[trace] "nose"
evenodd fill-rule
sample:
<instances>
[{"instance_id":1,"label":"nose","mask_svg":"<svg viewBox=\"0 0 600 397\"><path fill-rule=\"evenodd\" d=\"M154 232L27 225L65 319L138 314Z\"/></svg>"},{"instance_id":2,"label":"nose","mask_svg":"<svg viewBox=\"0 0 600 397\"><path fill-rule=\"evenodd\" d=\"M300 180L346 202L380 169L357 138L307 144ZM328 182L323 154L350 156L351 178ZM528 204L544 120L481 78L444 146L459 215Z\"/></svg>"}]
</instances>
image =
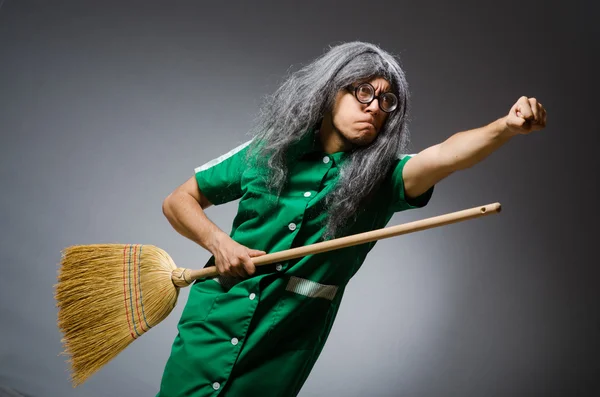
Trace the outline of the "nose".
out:
<instances>
[{"instance_id":1,"label":"nose","mask_svg":"<svg viewBox=\"0 0 600 397\"><path fill-rule=\"evenodd\" d=\"M378 99L376 98L375 98L367 105L366 109L367 111L376 114L378 114L380 110L379 105Z\"/></svg>"}]
</instances>

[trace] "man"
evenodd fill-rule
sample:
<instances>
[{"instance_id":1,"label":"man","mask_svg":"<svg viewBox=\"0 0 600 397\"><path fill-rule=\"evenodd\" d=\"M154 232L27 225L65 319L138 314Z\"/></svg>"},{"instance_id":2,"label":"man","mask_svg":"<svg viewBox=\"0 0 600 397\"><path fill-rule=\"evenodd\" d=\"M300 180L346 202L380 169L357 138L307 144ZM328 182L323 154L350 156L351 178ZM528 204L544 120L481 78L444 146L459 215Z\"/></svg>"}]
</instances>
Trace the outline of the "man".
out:
<instances>
[{"instance_id":1,"label":"man","mask_svg":"<svg viewBox=\"0 0 600 397\"><path fill-rule=\"evenodd\" d=\"M255 268L250 258L328 239L384 227L395 212L422 207L428 203L436 183L458 170L474 166L514 136L545 128L547 112L535 98L521 97L505 116L483 127L455 134L446 140L413 156L401 155L408 141L406 120L409 94L404 74L396 59L375 45L354 42L337 46L290 77L266 103L252 140L197 168L194 176L174 191L164 202L163 212L175 229L214 254L208 264L217 266L220 276L213 279L200 280L193 285L178 326L179 330L163 375L159 396L296 396L322 350L338 310L346 284L360 267L375 242ZM237 199L241 201L229 236L205 217L204 209Z\"/></svg>"}]
</instances>

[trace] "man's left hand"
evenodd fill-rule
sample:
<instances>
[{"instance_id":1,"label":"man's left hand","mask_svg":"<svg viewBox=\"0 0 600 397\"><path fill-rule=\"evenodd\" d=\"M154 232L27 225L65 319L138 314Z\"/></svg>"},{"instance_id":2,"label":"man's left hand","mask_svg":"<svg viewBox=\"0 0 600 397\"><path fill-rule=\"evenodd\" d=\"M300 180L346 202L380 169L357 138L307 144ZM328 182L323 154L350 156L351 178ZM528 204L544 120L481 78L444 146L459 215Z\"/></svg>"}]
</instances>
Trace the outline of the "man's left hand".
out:
<instances>
[{"instance_id":1,"label":"man's left hand","mask_svg":"<svg viewBox=\"0 0 600 397\"><path fill-rule=\"evenodd\" d=\"M508 115L505 118L507 133L511 135L526 134L543 129L546 125L546 111L542 104L535 98L529 98L523 95L511 108Z\"/></svg>"}]
</instances>

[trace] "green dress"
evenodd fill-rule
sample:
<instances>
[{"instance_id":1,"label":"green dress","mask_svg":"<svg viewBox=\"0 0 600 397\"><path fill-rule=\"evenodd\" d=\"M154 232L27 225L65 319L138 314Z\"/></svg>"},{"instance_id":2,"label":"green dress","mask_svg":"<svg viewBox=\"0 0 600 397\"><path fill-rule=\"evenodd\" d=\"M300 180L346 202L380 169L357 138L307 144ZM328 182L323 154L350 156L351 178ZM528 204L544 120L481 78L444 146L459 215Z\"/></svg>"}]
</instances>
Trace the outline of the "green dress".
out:
<instances>
[{"instance_id":1,"label":"green dress","mask_svg":"<svg viewBox=\"0 0 600 397\"><path fill-rule=\"evenodd\" d=\"M336 316L347 283L357 271L376 241L270 265L259 266L252 277L244 279L221 277L199 280L192 285L187 302L178 325L178 333L164 371L158 397L193 396L280 397L297 396L323 348ZM216 206L239 198L239 206L230 236L241 245L271 253L322 241L326 213L323 200L337 182L340 167L349 155L344 152L325 154L311 132L296 144L290 155L289 181L278 199L269 193L260 169L245 166L245 157L250 141L194 170L200 191ZM426 206L433 192L433 187L416 199L408 200L404 197L402 169L411 156L400 156L379 190L345 234L354 234L385 227L394 212ZM206 265L215 265L213 256Z\"/></svg>"}]
</instances>

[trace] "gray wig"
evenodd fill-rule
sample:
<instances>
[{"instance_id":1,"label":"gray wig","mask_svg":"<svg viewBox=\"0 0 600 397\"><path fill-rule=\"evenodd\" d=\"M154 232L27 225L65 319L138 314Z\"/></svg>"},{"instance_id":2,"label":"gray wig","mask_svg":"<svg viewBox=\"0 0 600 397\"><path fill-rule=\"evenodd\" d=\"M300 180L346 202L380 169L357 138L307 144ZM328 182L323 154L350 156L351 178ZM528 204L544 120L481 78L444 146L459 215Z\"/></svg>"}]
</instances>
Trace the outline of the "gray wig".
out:
<instances>
[{"instance_id":1,"label":"gray wig","mask_svg":"<svg viewBox=\"0 0 600 397\"><path fill-rule=\"evenodd\" d=\"M338 92L353 83L379 77L386 79L399 99L398 109L389 115L376 138L371 144L354 148L341 168L337 185L327 197L325 202L328 213L324 239L338 237L344 227L354 220L361 207L377 189L397 157L408 145L407 119L409 94L405 75L396 58L375 45L362 42L351 42L332 47L324 54L306 66L291 75L263 104L253 132L254 137L248 152L254 159L265 162L270 172L267 179L269 188L279 195L287 179L286 154L293 144L314 130L321 122L325 114L331 110Z\"/></svg>"}]
</instances>

